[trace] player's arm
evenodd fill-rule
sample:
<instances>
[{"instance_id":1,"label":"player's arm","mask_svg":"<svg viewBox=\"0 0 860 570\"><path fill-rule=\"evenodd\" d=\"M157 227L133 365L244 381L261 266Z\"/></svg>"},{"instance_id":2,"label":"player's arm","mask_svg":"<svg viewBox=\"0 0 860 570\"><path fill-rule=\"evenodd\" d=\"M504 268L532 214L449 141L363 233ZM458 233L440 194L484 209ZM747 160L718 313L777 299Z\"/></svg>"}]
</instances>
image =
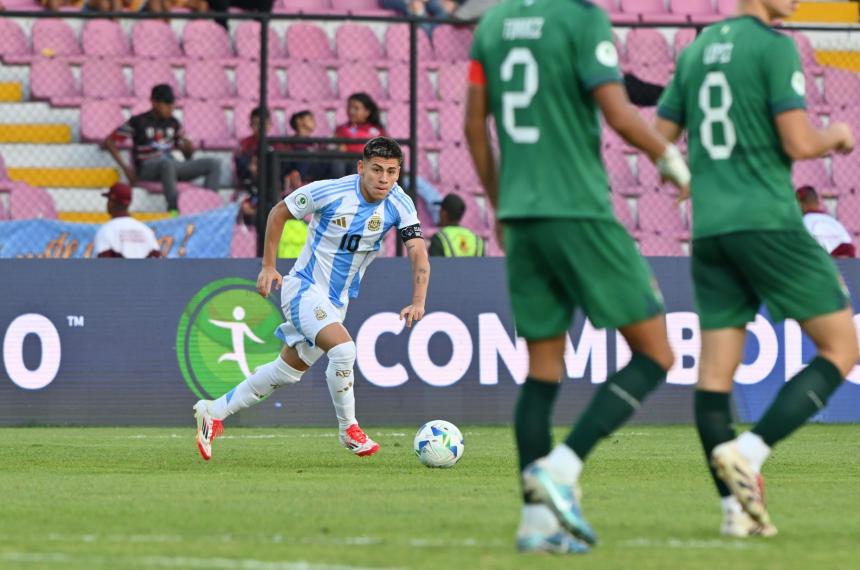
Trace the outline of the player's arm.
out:
<instances>
[{"instance_id":1,"label":"player's arm","mask_svg":"<svg viewBox=\"0 0 860 570\"><path fill-rule=\"evenodd\" d=\"M668 119L658 116L655 122L655 129L663 138L672 143L676 142L683 132L684 128L683 126Z\"/></svg>"},{"instance_id":2,"label":"player's arm","mask_svg":"<svg viewBox=\"0 0 860 570\"><path fill-rule=\"evenodd\" d=\"M846 154L853 150L855 143L853 134L850 127L846 123L835 122L822 129L818 129L813 126L805 109L794 109L782 113L776 116L775 121L783 148L787 155L793 160L815 159L834 151Z\"/></svg>"},{"instance_id":3,"label":"player's arm","mask_svg":"<svg viewBox=\"0 0 860 570\"><path fill-rule=\"evenodd\" d=\"M416 322L423 318L430 276L430 264L426 246L419 232L418 237L406 241L405 245L412 268L413 288L412 303L400 312L400 320L406 319L406 326L411 327L414 321Z\"/></svg>"},{"instance_id":4,"label":"player's arm","mask_svg":"<svg viewBox=\"0 0 860 570\"><path fill-rule=\"evenodd\" d=\"M125 174L127 179L132 186L136 183L136 175L134 171L124 160L117 146L117 140L122 140L130 137L130 124L126 123L107 137L102 145L109 153Z\"/></svg>"},{"instance_id":5,"label":"player's arm","mask_svg":"<svg viewBox=\"0 0 860 570\"><path fill-rule=\"evenodd\" d=\"M282 282L282 277L275 267L277 256L278 247L286 221L295 218L285 202L281 201L271 210L268 217L264 241L264 250L261 270L257 280L257 291L262 297L267 297L271 290L273 281L279 289Z\"/></svg>"},{"instance_id":6,"label":"player's arm","mask_svg":"<svg viewBox=\"0 0 860 570\"><path fill-rule=\"evenodd\" d=\"M473 60L470 65L469 80L469 85L466 99L464 129L466 140L478 175L483 187L494 210L498 210L498 175L490 143L487 121L489 110L487 100L486 80L480 63Z\"/></svg>"}]
</instances>

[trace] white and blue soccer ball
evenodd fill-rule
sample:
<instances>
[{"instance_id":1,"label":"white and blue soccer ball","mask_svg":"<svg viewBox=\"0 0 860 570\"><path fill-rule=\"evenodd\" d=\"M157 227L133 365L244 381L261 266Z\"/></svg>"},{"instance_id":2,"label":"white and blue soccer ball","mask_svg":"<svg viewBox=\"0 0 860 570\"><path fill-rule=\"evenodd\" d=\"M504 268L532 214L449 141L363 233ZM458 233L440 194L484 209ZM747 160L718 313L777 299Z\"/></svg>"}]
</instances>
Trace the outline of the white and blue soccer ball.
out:
<instances>
[{"instance_id":1,"label":"white and blue soccer ball","mask_svg":"<svg viewBox=\"0 0 860 570\"><path fill-rule=\"evenodd\" d=\"M455 465L462 457L465 449L463 437L459 429L452 423L442 420L433 420L424 424L418 431L414 439L414 451L421 462L427 467L442 468L449 468Z\"/></svg>"}]
</instances>

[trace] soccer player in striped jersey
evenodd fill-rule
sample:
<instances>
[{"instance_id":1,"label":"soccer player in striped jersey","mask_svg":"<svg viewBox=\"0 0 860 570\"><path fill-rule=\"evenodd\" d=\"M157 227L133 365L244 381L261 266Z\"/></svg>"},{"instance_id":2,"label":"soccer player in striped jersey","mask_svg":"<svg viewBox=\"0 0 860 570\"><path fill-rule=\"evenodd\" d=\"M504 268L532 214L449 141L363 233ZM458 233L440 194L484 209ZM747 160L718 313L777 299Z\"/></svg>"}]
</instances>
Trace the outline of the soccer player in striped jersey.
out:
<instances>
[{"instance_id":1,"label":"soccer player in striped jersey","mask_svg":"<svg viewBox=\"0 0 860 570\"><path fill-rule=\"evenodd\" d=\"M413 202L397 184L403 156L401 148L393 139L378 136L366 144L356 174L335 180L318 181L298 189L273 208L268 219L262 268L257 281L257 291L266 298L274 285L281 288L281 303L286 321L275 333L285 343L280 356L270 363L262 366L232 390L215 401L200 400L194 407L198 430L198 449L205 460L211 458L211 442L223 429L221 423L225 418L262 400L280 386L299 382L303 373L325 353L329 358L326 377L340 427L340 443L359 456L374 455L380 447L360 429L355 416L354 376L355 344L343 324L349 300L358 296L360 282L368 266L379 253L384 235L396 227L407 250L412 266L413 295L411 303L399 312L408 327L423 317L430 273L427 251ZM288 276L282 277L275 268L276 252L285 222L289 219L301 219L313 215L309 228L309 240Z\"/></svg>"},{"instance_id":2,"label":"soccer player in striped jersey","mask_svg":"<svg viewBox=\"0 0 860 570\"><path fill-rule=\"evenodd\" d=\"M700 438L722 501L723 521L721 532L730 536L771 535L776 533L765 507L761 469L773 446L795 431L822 408L858 360L858 347L849 295L833 261L805 230L792 187L792 160L814 159L832 152L851 153L855 138L845 123L833 122L823 129L815 128L807 115L805 98L806 82L798 52L791 38L771 28L772 21L790 16L798 3L792 0L740 0L738 15L706 28L680 56L674 77L659 102L657 128L671 141L687 128L692 176L693 235L691 263L696 307L702 331L695 413ZM762 303L775 322L794 318L815 344L819 354L786 384L755 426L736 438L731 417L731 393L734 375L743 358L747 323L754 321Z\"/></svg>"}]
</instances>

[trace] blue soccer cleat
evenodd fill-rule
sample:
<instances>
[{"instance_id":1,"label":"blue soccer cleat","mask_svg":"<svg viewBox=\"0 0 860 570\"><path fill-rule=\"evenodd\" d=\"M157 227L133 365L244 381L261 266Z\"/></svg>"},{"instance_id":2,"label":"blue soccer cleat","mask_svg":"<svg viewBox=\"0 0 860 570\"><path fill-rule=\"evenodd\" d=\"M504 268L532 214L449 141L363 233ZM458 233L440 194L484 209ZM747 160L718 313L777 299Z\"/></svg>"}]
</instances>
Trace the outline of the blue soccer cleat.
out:
<instances>
[{"instance_id":1,"label":"blue soccer cleat","mask_svg":"<svg viewBox=\"0 0 860 570\"><path fill-rule=\"evenodd\" d=\"M539 460L526 467L522 474L524 492L532 499L548 506L553 512L562 526L577 538L591 545L597 544L597 536L589 524L582 515L577 498L571 486L561 484L555 481L546 467L542 465L543 461Z\"/></svg>"},{"instance_id":2,"label":"blue soccer cleat","mask_svg":"<svg viewBox=\"0 0 860 570\"><path fill-rule=\"evenodd\" d=\"M522 553L578 554L584 554L590 552L589 546L576 538L564 530L559 530L551 534L547 535L539 533L531 533L517 537L517 550Z\"/></svg>"}]
</instances>

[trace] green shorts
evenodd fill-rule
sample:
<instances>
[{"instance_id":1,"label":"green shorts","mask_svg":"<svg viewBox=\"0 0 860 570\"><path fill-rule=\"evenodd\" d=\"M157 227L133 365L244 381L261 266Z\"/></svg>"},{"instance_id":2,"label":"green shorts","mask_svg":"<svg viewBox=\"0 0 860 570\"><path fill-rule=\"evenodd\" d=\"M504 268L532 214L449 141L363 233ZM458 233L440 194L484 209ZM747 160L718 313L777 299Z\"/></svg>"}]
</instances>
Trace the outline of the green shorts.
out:
<instances>
[{"instance_id":1,"label":"green shorts","mask_svg":"<svg viewBox=\"0 0 860 570\"><path fill-rule=\"evenodd\" d=\"M663 312L662 297L649 267L639 253L634 241L623 227L616 221L581 219L536 219L532 220L512 220L505 223L505 236L508 284L516 327L519 335L531 341L555 337L567 331L571 326L575 310L580 307L595 327L602 328L617 328L648 319Z\"/></svg>"},{"instance_id":2,"label":"green shorts","mask_svg":"<svg viewBox=\"0 0 860 570\"><path fill-rule=\"evenodd\" d=\"M764 303L775 323L788 318L800 321L841 310L850 306L849 293L832 259L805 229L780 231L752 231L695 239L692 248L692 270L696 305L702 329L736 328L754 320L759 307Z\"/></svg>"}]
</instances>

